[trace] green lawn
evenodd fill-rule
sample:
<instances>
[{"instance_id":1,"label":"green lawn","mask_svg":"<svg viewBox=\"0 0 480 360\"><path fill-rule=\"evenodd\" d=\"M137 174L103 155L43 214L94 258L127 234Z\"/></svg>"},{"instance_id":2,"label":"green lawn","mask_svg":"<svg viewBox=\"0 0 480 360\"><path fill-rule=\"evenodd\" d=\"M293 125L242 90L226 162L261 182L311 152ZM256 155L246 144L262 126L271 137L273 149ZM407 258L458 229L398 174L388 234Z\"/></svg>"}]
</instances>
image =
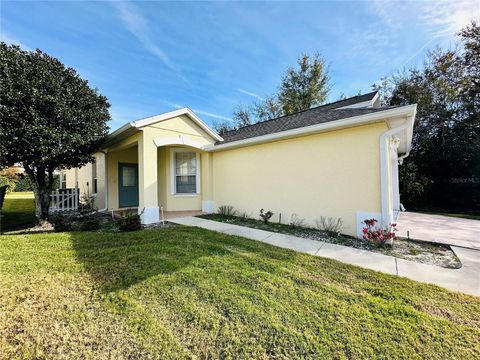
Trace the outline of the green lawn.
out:
<instances>
[{"instance_id":1,"label":"green lawn","mask_svg":"<svg viewBox=\"0 0 480 360\"><path fill-rule=\"evenodd\" d=\"M472 359L480 354L480 298L455 293L433 286L358 268L327 259L297 253L258 242L196 228L172 227L131 233L60 233L0 236L0 358L163 358L261 358L302 358Z\"/></svg>"},{"instance_id":2,"label":"green lawn","mask_svg":"<svg viewBox=\"0 0 480 360\"><path fill-rule=\"evenodd\" d=\"M6 195L3 206L0 212L2 216L0 220L0 231L5 232L17 229L30 227L34 225L36 221L35 214L35 205L33 192L13 192Z\"/></svg>"}]
</instances>

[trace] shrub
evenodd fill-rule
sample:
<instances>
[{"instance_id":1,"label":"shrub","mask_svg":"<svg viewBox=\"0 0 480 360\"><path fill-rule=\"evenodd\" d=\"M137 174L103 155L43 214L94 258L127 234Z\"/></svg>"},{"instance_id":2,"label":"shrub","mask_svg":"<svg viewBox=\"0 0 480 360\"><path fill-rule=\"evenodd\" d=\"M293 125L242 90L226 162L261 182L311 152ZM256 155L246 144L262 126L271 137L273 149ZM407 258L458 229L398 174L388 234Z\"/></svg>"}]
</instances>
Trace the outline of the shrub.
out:
<instances>
[{"instance_id":1,"label":"shrub","mask_svg":"<svg viewBox=\"0 0 480 360\"><path fill-rule=\"evenodd\" d=\"M134 231L139 230L142 228L141 219L141 215L142 215L144 210L139 214L137 213L132 211L128 211L123 213L121 218L117 220L117 223L119 227L120 231Z\"/></svg>"},{"instance_id":2,"label":"shrub","mask_svg":"<svg viewBox=\"0 0 480 360\"><path fill-rule=\"evenodd\" d=\"M16 169L14 168L7 168L0 170L0 186L7 186L6 191L8 193L14 189L20 177Z\"/></svg>"},{"instance_id":3,"label":"shrub","mask_svg":"<svg viewBox=\"0 0 480 360\"><path fill-rule=\"evenodd\" d=\"M54 215L50 217L50 222L52 223L55 232L61 232L68 231L72 230L72 224L69 218L66 218L63 213L55 213Z\"/></svg>"},{"instance_id":4,"label":"shrub","mask_svg":"<svg viewBox=\"0 0 480 360\"><path fill-rule=\"evenodd\" d=\"M316 226L319 230L327 232L330 235L334 235L338 236L341 232L341 230L343 226L343 222L341 218L338 218L321 216L321 217L316 220Z\"/></svg>"},{"instance_id":5,"label":"shrub","mask_svg":"<svg viewBox=\"0 0 480 360\"><path fill-rule=\"evenodd\" d=\"M237 213L236 209L233 206L229 205L223 205L218 207L218 214L225 216L233 216Z\"/></svg>"},{"instance_id":6,"label":"shrub","mask_svg":"<svg viewBox=\"0 0 480 360\"><path fill-rule=\"evenodd\" d=\"M84 214L89 213L96 210L95 202L95 198L84 193L81 198L80 202L79 211Z\"/></svg>"},{"instance_id":7,"label":"shrub","mask_svg":"<svg viewBox=\"0 0 480 360\"><path fill-rule=\"evenodd\" d=\"M264 212L264 209L261 209L259 215L262 220L266 225L274 214L273 212L269 210L270 211Z\"/></svg>"},{"instance_id":8,"label":"shrub","mask_svg":"<svg viewBox=\"0 0 480 360\"><path fill-rule=\"evenodd\" d=\"M82 219L79 224L79 230L84 231L92 231L99 230L100 228L100 219L96 216L90 216L92 217L87 217Z\"/></svg>"},{"instance_id":9,"label":"shrub","mask_svg":"<svg viewBox=\"0 0 480 360\"><path fill-rule=\"evenodd\" d=\"M305 221L304 219L299 217L298 215L294 213L294 214L291 215L290 224L291 227L293 228L300 227L304 227L305 225Z\"/></svg>"},{"instance_id":10,"label":"shrub","mask_svg":"<svg viewBox=\"0 0 480 360\"><path fill-rule=\"evenodd\" d=\"M18 192L31 191L33 190L31 182L28 176L21 176L19 180L16 184L15 188L13 190L14 192Z\"/></svg>"},{"instance_id":11,"label":"shrub","mask_svg":"<svg viewBox=\"0 0 480 360\"><path fill-rule=\"evenodd\" d=\"M392 224L386 228L378 227L376 226L377 220L375 219L370 219L364 221L365 226L362 231L363 235L363 239L368 241L374 245L378 247L384 247L387 243L395 238L396 224Z\"/></svg>"}]
</instances>

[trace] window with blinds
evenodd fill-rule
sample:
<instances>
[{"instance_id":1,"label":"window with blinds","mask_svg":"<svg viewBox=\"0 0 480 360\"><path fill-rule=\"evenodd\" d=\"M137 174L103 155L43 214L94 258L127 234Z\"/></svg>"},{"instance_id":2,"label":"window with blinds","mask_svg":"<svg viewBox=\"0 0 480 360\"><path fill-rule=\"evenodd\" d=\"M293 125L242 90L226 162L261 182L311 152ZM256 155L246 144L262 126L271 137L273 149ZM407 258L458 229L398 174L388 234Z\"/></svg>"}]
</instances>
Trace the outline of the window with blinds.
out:
<instances>
[{"instance_id":1,"label":"window with blinds","mask_svg":"<svg viewBox=\"0 0 480 360\"><path fill-rule=\"evenodd\" d=\"M192 194L197 193L197 160L196 153L190 152L175 152L175 192L178 194Z\"/></svg>"}]
</instances>

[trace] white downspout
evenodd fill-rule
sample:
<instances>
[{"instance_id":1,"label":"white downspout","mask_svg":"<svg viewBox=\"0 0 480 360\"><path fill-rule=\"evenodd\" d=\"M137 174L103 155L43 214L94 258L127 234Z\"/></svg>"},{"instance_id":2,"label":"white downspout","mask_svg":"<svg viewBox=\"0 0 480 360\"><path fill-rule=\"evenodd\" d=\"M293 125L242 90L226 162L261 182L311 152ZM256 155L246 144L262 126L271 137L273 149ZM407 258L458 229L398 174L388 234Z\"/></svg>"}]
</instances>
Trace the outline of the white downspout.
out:
<instances>
[{"instance_id":1,"label":"white downspout","mask_svg":"<svg viewBox=\"0 0 480 360\"><path fill-rule=\"evenodd\" d=\"M399 157L398 158L397 160L399 165L402 165L403 164L403 160L407 157L409 156L410 152L411 151L407 151L405 154Z\"/></svg>"},{"instance_id":2,"label":"white downspout","mask_svg":"<svg viewBox=\"0 0 480 360\"><path fill-rule=\"evenodd\" d=\"M105 166L105 191L104 189L105 197L105 208L97 210L100 212L103 212L108 211L108 156L107 152L100 150L99 152L103 153L104 154L105 162L104 160Z\"/></svg>"},{"instance_id":3,"label":"white downspout","mask_svg":"<svg viewBox=\"0 0 480 360\"><path fill-rule=\"evenodd\" d=\"M381 194L381 225L383 228L389 226L391 221L389 216L388 201L388 169L389 153L387 153L387 141L390 137L399 132L403 131L407 129L411 126L409 118L408 118L399 126L394 128L387 131L380 136L380 160ZM409 150L405 155L399 158L398 160L402 160L409 154ZM412 117L414 120L415 111Z\"/></svg>"}]
</instances>

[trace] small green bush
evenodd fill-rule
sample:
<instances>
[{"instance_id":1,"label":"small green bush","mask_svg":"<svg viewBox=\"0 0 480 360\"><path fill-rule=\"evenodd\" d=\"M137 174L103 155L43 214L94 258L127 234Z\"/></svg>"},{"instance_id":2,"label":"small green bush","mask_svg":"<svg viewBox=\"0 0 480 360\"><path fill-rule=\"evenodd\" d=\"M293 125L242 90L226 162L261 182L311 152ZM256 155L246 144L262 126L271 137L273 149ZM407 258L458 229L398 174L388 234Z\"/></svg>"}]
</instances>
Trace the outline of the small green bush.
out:
<instances>
[{"instance_id":1,"label":"small green bush","mask_svg":"<svg viewBox=\"0 0 480 360\"><path fill-rule=\"evenodd\" d=\"M6 186L6 192L8 193L11 191L15 188L16 182L12 179L5 176L0 176L0 186Z\"/></svg>"},{"instance_id":2,"label":"small green bush","mask_svg":"<svg viewBox=\"0 0 480 360\"><path fill-rule=\"evenodd\" d=\"M50 217L50 222L52 223L55 232L63 232L72 230L72 224L70 219L65 217L63 213L57 213Z\"/></svg>"},{"instance_id":3,"label":"small green bush","mask_svg":"<svg viewBox=\"0 0 480 360\"><path fill-rule=\"evenodd\" d=\"M273 212L269 210L265 212L264 213L264 209L261 209L259 215L262 220L266 225L274 214Z\"/></svg>"},{"instance_id":4,"label":"small green bush","mask_svg":"<svg viewBox=\"0 0 480 360\"><path fill-rule=\"evenodd\" d=\"M81 220L79 224L79 230L84 231L95 231L100 229L100 219L96 216L91 216L93 217L88 217Z\"/></svg>"},{"instance_id":5,"label":"small green bush","mask_svg":"<svg viewBox=\"0 0 480 360\"><path fill-rule=\"evenodd\" d=\"M141 214L140 214L133 212L127 212L123 213L121 218L117 220L118 228L119 226L120 231L132 231L141 230L142 228L141 219L141 215L143 212L143 210Z\"/></svg>"},{"instance_id":6,"label":"small green bush","mask_svg":"<svg viewBox=\"0 0 480 360\"><path fill-rule=\"evenodd\" d=\"M15 192L20 192L31 191L33 190L32 185L30 179L26 176L22 176L16 184L14 189L12 190Z\"/></svg>"}]
</instances>

